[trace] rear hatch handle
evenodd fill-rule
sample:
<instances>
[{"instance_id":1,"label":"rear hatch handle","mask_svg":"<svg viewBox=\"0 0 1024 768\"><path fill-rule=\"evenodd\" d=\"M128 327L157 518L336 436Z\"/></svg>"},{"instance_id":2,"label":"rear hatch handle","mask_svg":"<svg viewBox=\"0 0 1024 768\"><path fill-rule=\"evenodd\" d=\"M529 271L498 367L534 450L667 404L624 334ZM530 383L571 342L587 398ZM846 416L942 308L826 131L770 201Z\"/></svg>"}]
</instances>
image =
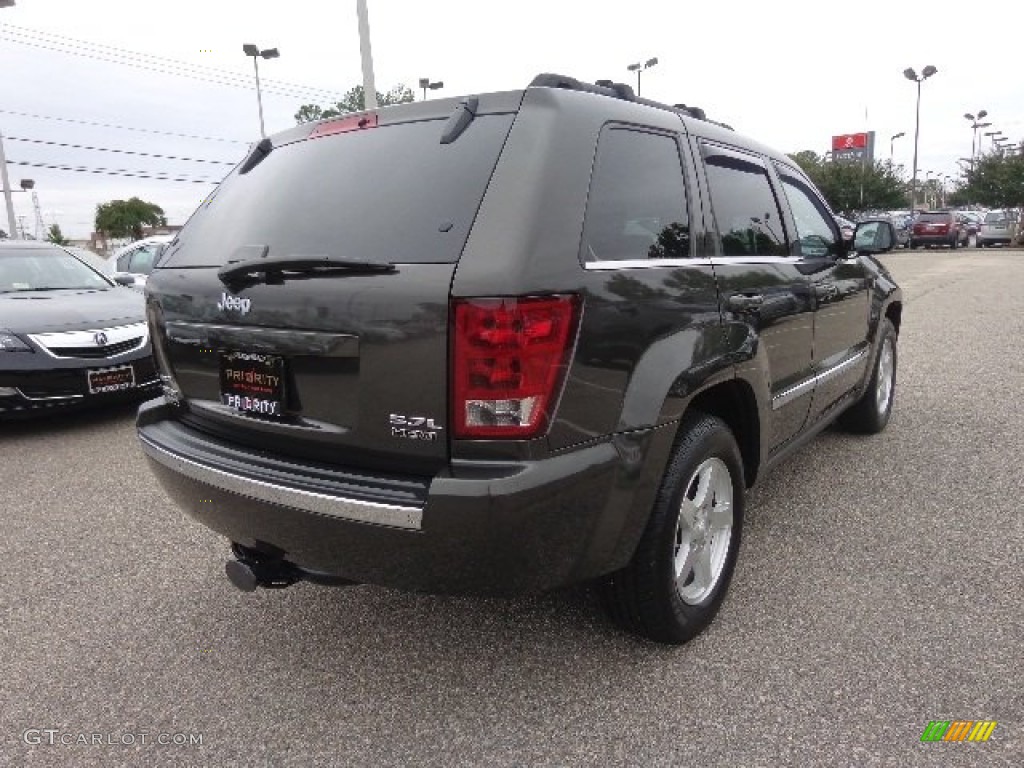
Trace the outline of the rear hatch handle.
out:
<instances>
[{"instance_id":1,"label":"rear hatch handle","mask_svg":"<svg viewBox=\"0 0 1024 768\"><path fill-rule=\"evenodd\" d=\"M218 270L218 278L226 287L235 288L261 283L272 284L280 284L290 277L315 274L379 274L396 272L397 268L394 264L383 262L354 261L327 255L318 256L290 256L252 259L225 265Z\"/></svg>"}]
</instances>

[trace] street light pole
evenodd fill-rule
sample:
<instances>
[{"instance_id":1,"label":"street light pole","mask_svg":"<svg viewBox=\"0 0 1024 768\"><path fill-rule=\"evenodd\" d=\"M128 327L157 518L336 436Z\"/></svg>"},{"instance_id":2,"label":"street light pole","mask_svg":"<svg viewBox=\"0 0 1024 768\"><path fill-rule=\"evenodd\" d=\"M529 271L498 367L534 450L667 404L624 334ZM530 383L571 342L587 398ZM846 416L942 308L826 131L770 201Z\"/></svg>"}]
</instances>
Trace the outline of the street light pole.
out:
<instances>
[{"instance_id":1,"label":"street light pole","mask_svg":"<svg viewBox=\"0 0 1024 768\"><path fill-rule=\"evenodd\" d=\"M963 114L965 118L972 122L973 135L972 140L971 168L972 174L974 170L974 164L977 151L977 132L979 128L992 126L990 122L984 123L979 122L988 114L986 110L982 109L977 112L977 116L967 113Z\"/></svg>"},{"instance_id":2,"label":"street light pole","mask_svg":"<svg viewBox=\"0 0 1024 768\"><path fill-rule=\"evenodd\" d=\"M923 70L919 77L913 68L906 69L903 74L908 79L915 82L917 86L917 93L915 127L915 133L911 198L912 208L916 207L919 139L920 115L921 83L936 73L938 68L928 64Z\"/></svg>"},{"instance_id":3,"label":"street light pole","mask_svg":"<svg viewBox=\"0 0 1024 768\"><path fill-rule=\"evenodd\" d=\"M423 100L425 101L427 97L427 90L437 90L444 87L443 81L431 82L430 78L419 78L419 87L423 89Z\"/></svg>"},{"instance_id":4,"label":"street light pole","mask_svg":"<svg viewBox=\"0 0 1024 768\"><path fill-rule=\"evenodd\" d=\"M256 44L243 44L243 51L245 55L253 57L256 81L256 88L259 112L261 138L266 138L261 93L258 65L258 58L270 59L279 57L279 51L275 48L261 50Z\"/></svg>"},{"instance_id":5,"label":"street light pole","mask_svg":"<svg viewBox=\"0 0 1024 768\"><path fill-rule=\"evenodd\" d=\"M8 221L8 237L15 240L17 236L16 225L16 221L13 204L12 192L10 185L5 154L3 144L3 137L0 132L0 182L2 186ZM15 4L14 0L0 0L0 8L13 6Z\"/></svg>"},{"instance_id":6,"label":"street light pole","mask_svg":"<svg viewBox=\"0 0 1024 768\"><path fill-rule=\"evenodd\" d=\"M356 0L360 49L364 92L364 107L368 110L375 110L378 106L374 77L367 5L365 0Z\"/></svg>"},{"instance_id":7,"label":"street light pole","mask_svg":"<svg viewBox=\"0 0 1024 768\"><path fill-rule=\"evenodd\" d=\"M895 139L900 138L905 136L905 132L900 132L891 136L890 141L890 165L892 165L894 153L894 143Z\"/></svg>"},{"instance_id":8,"label":"street light pole","mask_svg":"<svg viewBox=\"0 0 1024 768\"><path fill-rule=\"evenodd\" d=\"M0 132L0 181L2 185L8 221L8 238L17 239L17 224L13 204L13 200L3 143L3 136Z\"/></svg>"},{"instance_id":9,"label":"street light pole","mask_svg":"<svg viewBox=\"0 0 1024 768\"><path fill-rule=\"evenodd\" d=\"M627 66L627 71L636 71L637 81L636 95L640 97L640 78L641 72L658 64L658 59L655 56L642 63L638 62Z\"/></svg>"}]
</instances>

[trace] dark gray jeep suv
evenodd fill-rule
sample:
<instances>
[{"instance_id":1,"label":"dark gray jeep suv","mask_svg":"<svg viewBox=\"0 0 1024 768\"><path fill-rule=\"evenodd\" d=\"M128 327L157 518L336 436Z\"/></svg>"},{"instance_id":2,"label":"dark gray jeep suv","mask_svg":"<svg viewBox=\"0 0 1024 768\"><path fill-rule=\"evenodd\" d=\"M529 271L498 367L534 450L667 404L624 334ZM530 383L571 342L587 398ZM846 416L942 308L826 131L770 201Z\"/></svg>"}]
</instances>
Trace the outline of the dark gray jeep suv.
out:
<instances>
[{"instance_id":1,"label":"dark gray jeep suv","mask_svg":"<svg viewBox=\"0 0 1024 768\"><path fill-rule=\"evenodd\" d=\"M628 86L542 74L523 90L396 106L295 128L260 142L200 208L165 253L146 288L149 324L166 394L139 410L138 437L160 482L186 512L233 542L227 574L243 590L299 582L377 584L412 590L516 595L596 579L612 616L625 627L660 642L684 643L709 623L725 595L740 545L745 491L769 466L836 419L857 432L879 432L890 418L902 302L900 292L874 254L894 247L891 223L861 223L853 245L845 244L821 195L791 160L708 119L700 109L639 100Z\"/></svg>"}]
</instances>

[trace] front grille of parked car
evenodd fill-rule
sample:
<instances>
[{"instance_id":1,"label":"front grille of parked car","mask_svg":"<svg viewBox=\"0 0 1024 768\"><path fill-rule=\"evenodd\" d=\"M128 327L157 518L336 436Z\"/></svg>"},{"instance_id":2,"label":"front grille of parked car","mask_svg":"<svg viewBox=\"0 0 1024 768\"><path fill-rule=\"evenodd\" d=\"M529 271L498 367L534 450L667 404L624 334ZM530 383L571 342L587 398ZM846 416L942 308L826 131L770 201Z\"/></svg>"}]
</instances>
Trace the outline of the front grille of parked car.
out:
<instances>
[{"instance_id":1,"label":"front grille of parked car","mask_svg":"<svg viewBox=\"0 0 1024 768\"><path fill-rule=\"evenodd\" d=\"M29 338L54 358L104 359L124 354L144 347L148 340L146 323L133 323L133 324L94 330L70 331L50 333L30 334Z\"/></svg>"},{"instance_id":2,"label":"front grille of parked car","mask_svg":"<svg viewBox=\"0 0 1024 768\"><path fill-rule=\"evenodd\" d=\"M100 347L47 347L48 351L55 356L71 358L107 358L140 348L144 342L144 337L137 337L124 341Z\"/></svg>"}]
</instances>

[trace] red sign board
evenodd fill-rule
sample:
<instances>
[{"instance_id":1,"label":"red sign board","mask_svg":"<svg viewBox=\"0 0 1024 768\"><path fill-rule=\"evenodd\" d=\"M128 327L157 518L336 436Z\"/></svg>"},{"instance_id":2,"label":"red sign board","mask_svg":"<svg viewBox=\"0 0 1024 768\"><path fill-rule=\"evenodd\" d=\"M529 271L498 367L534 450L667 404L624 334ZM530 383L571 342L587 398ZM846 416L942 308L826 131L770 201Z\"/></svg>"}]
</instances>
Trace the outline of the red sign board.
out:
<instances>
[{"instance_id":1,"label":"red sign board","mask_svg":"<svg viewBox=\"0 0 1024 768\"><path fill-rule=\"evenodd\" d=\"M838 151L856 149L866 149L868 141L868 133L851 134L832 136L832 147L833 151Z\"/></svg>"}]
</instances>

